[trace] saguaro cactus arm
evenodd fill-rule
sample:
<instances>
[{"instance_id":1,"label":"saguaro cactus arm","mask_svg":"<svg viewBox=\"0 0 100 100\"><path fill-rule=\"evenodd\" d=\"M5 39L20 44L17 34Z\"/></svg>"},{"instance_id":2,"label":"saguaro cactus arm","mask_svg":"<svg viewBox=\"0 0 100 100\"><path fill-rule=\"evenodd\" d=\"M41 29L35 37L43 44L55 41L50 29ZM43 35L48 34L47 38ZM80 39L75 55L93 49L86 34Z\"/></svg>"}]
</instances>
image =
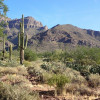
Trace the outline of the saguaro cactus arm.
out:
<instances>
[{"instance_id":1,"label":"saguaro cactus arm","mask_svg":"<svg viewBox=\"0 0 100 100\"><path fill-rule=\"evenodd\" d=\"M18 33L18 49L20 46L20 33Z\"/></svg>"},{"instance_id":2,"label":"saguaro cactus arm","mask_svg":"<svg viewBox=\"0 0 100 100\"><path fill-rule=\"evenodd\" d=\"M2 50L3 54L3 60L5 56L5 35L3 35L3 52Z\"/></svg>"},{"instance_id":3,"label":"saguaro cactus arm","mask_svg":"<svg viewBox=\"0 0 100 100\"><path fill-rule=\"evenodd\" d=\"M28 38L28 37L26 33L25 45L25 50L27 48Z\"/></svg>"},{"instance_id":4,"label":"saguaro cactus arm","mask_svg":"<svg viewBox=\"0 0 100 100\"><path fill-rule=\"evenodd\" d=\"M24 50L24 15L22 15L22 47Z\"/></svg>"},{"instance_id":5,"label":"saguaro cactus arm","mask_svg":"<svg viewBox=\"0 0 100 100\"><path fill-rule=\"evenodd\" d=\"M12 43L9 48L9 59L11 62L12 58Z\"/></svg>"}]
</instances>

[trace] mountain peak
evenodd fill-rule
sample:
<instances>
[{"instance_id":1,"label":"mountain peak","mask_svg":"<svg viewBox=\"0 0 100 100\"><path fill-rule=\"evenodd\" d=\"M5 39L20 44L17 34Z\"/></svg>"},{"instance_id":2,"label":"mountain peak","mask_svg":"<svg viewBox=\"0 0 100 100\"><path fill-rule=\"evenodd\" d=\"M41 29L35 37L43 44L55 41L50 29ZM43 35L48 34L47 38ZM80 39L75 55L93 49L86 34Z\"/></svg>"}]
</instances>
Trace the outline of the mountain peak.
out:
<instances>
[{"instance_id":1,"label":"mountain peak","mask_svg":"<svg viewBox=\"0 0 100 100\"><path fill-rule=\"evenodd\" d=\"M42 23L38 21L36 21L33 17L29 16L28 17L24 17L24 27L27 28L36 28L43 27ZM20 25L21 19L14 19L9 21L8 20L9 26L9 28L15 28L19 29L20 27Z\"/></svg>"}]
</instances>

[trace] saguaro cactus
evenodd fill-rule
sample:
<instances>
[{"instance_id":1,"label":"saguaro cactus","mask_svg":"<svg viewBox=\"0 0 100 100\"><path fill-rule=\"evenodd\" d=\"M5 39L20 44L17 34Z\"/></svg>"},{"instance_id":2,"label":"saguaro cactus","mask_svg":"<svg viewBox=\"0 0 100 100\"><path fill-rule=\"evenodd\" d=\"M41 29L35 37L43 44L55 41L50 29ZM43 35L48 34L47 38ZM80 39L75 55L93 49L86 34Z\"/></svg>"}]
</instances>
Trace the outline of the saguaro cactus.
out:
<instances>
[{"instance_id":1,"label":"saguaro cactus","mask_svg":"<svg viewBox=\"0 0 100 100\"><path fill-rule=\"evenodd\" d=\"M9 48L9 59L11 62L12 58L12 43Z\"/></svg>"},{"instance_id":2,"label":"saguaro cactus","mask_svg":"<svg viewBox=\"0 0 100 100\"><path fill-rule=\"evenodd\" d=\"M28 39L27 39L27 35L26 35L26 39L24 40L24 16L22 15L22 23L20 23L20 33L18 34L18 45L20 50L20 64L23 64L23 61L24 61L24 51L27 48L27 41ZM24 44L24 41L25 41L25 44ZM25 46L24 46L25 45Z\"/></svg>"},{"instance_id":3,"label":"saguaro cactus","mask_svg":"<svg viewBox=\"0 0 100 100\"><path fill-rule=\"evenodd\" d=\"M3 52L2 50L3 54L3 60L5 56L5 35L3 35Z\"/></svg>"}]
</instances>

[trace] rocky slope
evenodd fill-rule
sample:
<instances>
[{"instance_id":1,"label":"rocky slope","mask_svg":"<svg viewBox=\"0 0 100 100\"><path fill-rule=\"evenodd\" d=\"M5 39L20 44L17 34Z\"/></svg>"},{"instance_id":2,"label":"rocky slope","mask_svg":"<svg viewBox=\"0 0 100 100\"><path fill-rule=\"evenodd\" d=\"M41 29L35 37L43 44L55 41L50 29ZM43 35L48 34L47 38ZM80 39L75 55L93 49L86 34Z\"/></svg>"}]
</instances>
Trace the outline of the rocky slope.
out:
<instances>
[{"instance_id":1,"label":"rocky slope","mask_svg":"<svg viewBox=\"0 0 100 100\"><path fill-rule=\"evenodd\" d=\"M13 43L15 46L13 47L16 47L18 43L18 33L20 30L20 25L21 19L16 19L10 20L12 19L6 18L1 16L0 18L0 22L4 21L3 20L9 23L8 24L8 25L4 27L5 29L4 33L7 34L7 39L11 42L9 43ZM24 23L25 30L25 34L29 34L28 35L29 40L32 36L36 34L47 30L49 28L47 26L43 26L41 22L37 21L32 17L29 16L24 18L24 21L25 25ZM6 42L7 46L9 45L8 41L7 44Z\"/></svg>"},{"instance_id":2,"label":"rocky slope","mask_svg":"<svg viewBox=\"0 0 100 100\"><path fill-rule=\"evenodd\" d=\"M37 34L30 39L29 42L30 47L32 47L32 46L36 48L38 50L53 50L61 48L59 49L65 49L67 45L74 46L72 47L79 45L93 47L95 46L100 47L100 32L98 31L88 30L79 28L69 24L65 25L57 25L54 27L46 31L39 34Z\"/></svg>"}]
</instances>

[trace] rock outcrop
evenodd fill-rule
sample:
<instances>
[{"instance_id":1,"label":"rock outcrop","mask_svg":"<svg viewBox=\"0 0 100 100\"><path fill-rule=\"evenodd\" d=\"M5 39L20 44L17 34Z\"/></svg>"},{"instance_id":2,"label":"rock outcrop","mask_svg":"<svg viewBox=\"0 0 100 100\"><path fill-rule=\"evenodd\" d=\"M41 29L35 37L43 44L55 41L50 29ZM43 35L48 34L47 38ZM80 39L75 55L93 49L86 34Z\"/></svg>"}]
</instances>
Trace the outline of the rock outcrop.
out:
<instances>
[{"instance_id":1,"label":"rock outcrop","mask_svg":"<svg viewBox=\"0 0 100 100\"><path fill-rule=\"evenodd\" d=\"M30 16L24 18L24 25L25 29L28 28L36 28L43 27L42 23L38 21L37 21L32 17L28 17ZM9 24L9 28L15 28L19 29L20 27L20 25L21 19L16 19L8 21Z\"/></svg>"}]
</instances>

